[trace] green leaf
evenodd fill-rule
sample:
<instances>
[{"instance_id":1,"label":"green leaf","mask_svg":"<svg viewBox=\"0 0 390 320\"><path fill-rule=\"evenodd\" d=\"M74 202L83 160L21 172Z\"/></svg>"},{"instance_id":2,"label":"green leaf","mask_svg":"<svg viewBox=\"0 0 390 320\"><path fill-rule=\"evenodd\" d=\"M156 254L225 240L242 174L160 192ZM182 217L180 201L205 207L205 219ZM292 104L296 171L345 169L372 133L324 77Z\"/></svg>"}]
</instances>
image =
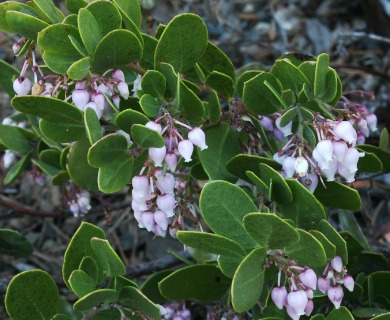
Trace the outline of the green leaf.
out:
<instances>
[{"instance_id":1,"label":"green leaf","mask_svg":"<svg viewBox=\"0 0 390 320\"><path fill-rule=\"evenodd\" d=\"M237 137L228 124L221 124L217 126L211 127L205 130L206 142L208 148L198 153L203 167L210 179L214 180L221 179L232 182L237 180L227 169L226 165L230 159L240 153L240 150Z\"/></svg>"},{"instance_id":2,"label":"green leaf","mask_svg":"<svg viewBox=\"0 0 390 320\"><path fill-rule=\"evenodd\" d=\"M143 54L142 58L139 62L141 66L142 67L146 69L153 69L154 67L154 60L155 50L158 42L157 39L146 34L142 33L141 35L143 40L144 46Z\"/></svg>"},{"instance_id":3,"label":"green leaf","mask_svg":"<svg viewBox=\"0 0 390 320\"><path fill-rule=\"evenodd\" d=\"M60 168L56 167L41 161L33 159L32 162L45 173L50 176L54 176L58 174L61 170Z\"/></svg>"},{"instance_id":4,"label":"green leaf","mask_svg":"<svg viewBox=\"0 0 390 320\"><path fill-rule=\"evenodd\" d=\"M165 144L164 140L161 135L161 134L154 130L152 130L140 124L134 124L131 128L131 135L135 143L141 147L147 148L154 147L159 148L164 146Z\"/></svg>"},{"instance_id":5,"label":"green leaf","mask_svg":"<svg viewBox=\"0 0 390 320\"><path fill-rule=\"evenodd\" d=\"M105 239L105 235L102 229L91 224L86 222L82 222L82 223L73 236L64 255L64 262L62 268L62 273L63 279L66 285L70 288L68 280L70 276L74 270L78 270L81 263L85 257L90 256L96 261L97 258L94 253L91 246L91 238L97 237L101 239ZM99 267L98 270L98 274L103 269Z\"/></svg>"},{"instance_id":6,"label":"green leaf","mask_svg":"<svg viewBox=\"0 0 390 320\"><path fill-rule=\"evenodd\" d=\"M74 310L79 311L85 311L106 302L111 302L113 301L116 294L116 291L112 289L98 289L84 296L77 301L73 306Z\"/></svg>"},{"instance_id":7,"label":"green leaf","mask_svg":"<svg viewBox=\"0 0 390 320\"><path fill-rule=\"evenodd\" d=\"M390 319L390 313L388 310L379 308L361 307L359 308L355 308L351 311L355 317L362 318L368 318L372 320L375 319L381 319L386 320Z\"/></svg>"},{"instance_id":8,"label":"green leaf","mask_svg":"<svg viewBox=\"0 0 390 320\"><path fill-rule=\"evenodd\" d=\"M17 163L13 165L7 173L4 179L4 184L6 185L10 184L16 180L24 171L27 166L28 165L31 158L31 153L27 153L29 154L24 155Z\"/></svg>"},{"instance_id":9,"label":"green leaf","mask_svg":"<svg viewBox=\"0 0 390 320\"><path fill-rule=\"evenodd\" d=\"M60 185L66 183L70 180L70 177L67 171L63 170L64 171L60 171L52 177L51 182L54 185Z\"/></svg>"},{"instance_id":10,"label":"green leaf","mask_svg":"<svg viewBox=\"0 0 390 320\"><path fill-rule=\"evenodd\" d=\"M159 307L150 300L138 289L130 286L125 286L120 292L119 299L119 303L124 306L132 309L133 310L138 310L147 316L148 319L153 319L160 320L161 318Z\"/></svg>"},{"instance_id":11,"label":"green leaf","mask_svg":"<svg viewBox=\"0 0 390 320\"><path fill-rule=\"evenodd\" d=\"M326 76L326 80L325 91L319 96L320 100L326 102L330 102L335 99L335 96L338 100L339 96L337 98L338 84L338 76L335 70L329 67Z\"/></svg>"},{"instance_id":12,"label":"green leaf","mask_svg":"<svg viewBox=\"0 0 390 320\"><path fill-rule=\"evenodd\" d=\"M225 276L220 270L219 268L213 265L194 265L180 269L174 272L159 283L159 288L162 295L171 300L193 299L201 301L210 301L217 300L225 294L231 283L230 279Z\"/></svg>"},{"instance_id":13,"label":"green leaf","mask_svg":"<svg viewBox=\"0 0 390 320\"><path fill-rule=\"evenodd\" d=\"M285 112L281 117L280 122L280 126L283 127L285 126L295 118L297 114L298 109L297 107L293 107Z\"/></svg>"},{"instance_id":14,"label":"green leaf","mask_svg":"<svg viewBox=\"0 0 390 320\"><path fill-rule=\"evenodd\" d=\"M380 133L379 146L379 148L386 152L388 150L389 144L389 133L387 129L388 128L383 128ZM1 62L0 60L0 64L1 66ZM0 83L1 85L1 81L0 79Z\"/></svg>"},{"instance_id":15,"label":"green leaf","mask_svg":"<svg viewBox=\"0 0 390 320\"><path fill-rule=\"evenodd\" d=\"M249 70L244 72L238 77L237 84L236 83L237 92L240 97L243 97L244 86L245 82L246 82L263 72L264 71L254 70Z\"/></svg>"},{"instance_id":16,"label":"green leaf","mask_svg":"<svg viewBox=\"0 0 390 320\"><path fill-rule=\"evenodd\" d=\"M38 33L44 29L49 26L46 22L31 15L16 11L7 11L5 15L7 26L11 29L16 33L24 37L29 39L36 40L38 36Z\"/></svg>"},{"instance_id":17,"label":"green leaf","mask_svg":"<svg viewBox=\"0 0 390 320\"><path fill-rule=\"evenodd\" d=\"M122 16L125 15L131 20L132 20L137 27L140 28L141 26L142 19L141 8L138 0L114 0L114 2L118 7L120 10L122 14Z\"/></svg>"},{"instance_id":18,"label":"green leaf","mask_svg":"<svg viewBox=\"0 0 390 320\"><path fill-rule=\"evenodd\" d=\"M275 63L270 72L279 80L284 90L291 89L296 95L300 92L302 88L305 83L309 86L309 82L305 75L288 59L278 59Z\"/></svg>"},{"instance_id":19,"label":"green leaf","mask_svg":"<svg viewBox=\"0 0 390 320\"><path fill-rule=\"evenodd\" d=\"M221 108L219 100L217 93L213 90L211 92L210 90L208 109L209 109L208 116L209 118L212 123L216 123L220 121L221 115Z\"/></svg>"},{"instance_id":20,"label":"green leaf","mask_svg":"<svg viewBox=\"0 0 390 320\"><path fill-rule=\"evenodd\" d=\"M207 252L221 255L237 257L244 257L246 254L245 250L236 242L228 238L219 235L208 233L203 232L185 231L178 231L177 235L177 239L184 244L193 248L199 249Z\"/></svg>"},{"instance_id":21,"label":"green leaf","mask_svg":"<svg viewBox=\"0 0 390 320\"><path fill-rule=\"evenodd\" d=\"M92 108L87 108L84 113L84 121L87 134L90 144L92 145L104 137L103 136L102 128L96 113Z\"/></svg>"},{"instance_id":22,"label":"green leaf","mask_svg":"<svg viewBox=\"0 0 390 320\"><path fill-rule=\"evenodd\" d=\"M62 23L71 25L77 28L78 28L78 15L76 14L69 14L62 22Z\"/></svg>"},{"instance_id":23,"label":"green leaf","mask_svg":"<svg viewBox=\"0 0 390 320\"><path fill-rule=\"evenodd\" d=\"M167 299L161 295L160 291L157 284L173 272L172 270L163 270L161 271L155 272L144 281L140 289L145 295L155 303L164 304L167 300Z\"/></svg>"},{"instance_id":24,"label":"green leaf","mask_svg":"<svg viewBox=\"0 0 390 320\"><path fill-rule=\"evenodd\" d=\"M98 172L99 171L88 164L87 157L88 151L91 146L87 138L85 138L77 142L71 146L68 157L68 162L66 167L69 174L72 180L75 184L81 188L84 188L88 190L94 191L98 190L97 180Z\"/></svg>"},{"instance_id":25,"label":"green leaf","mask_svg":"<svg viewBox=\"0 0 390 320\"><path fill-rule=\"evenodd\" d=\"M243 259L242 257L238 258L239 257L219 256L218 259L218 265L223 273L230 278L234 278L233 277L238 267L242 261Z\"/></svg>"},{"instance_id":26,"label":"green leaf","mask_svg":"<svg viewBox=\"0 0 390 320\"><path fill-rule=\"evenodd\" d=\"M242 220L247 213L256 212L257 208L256 207L248 195L239 187L225 181L214 181L205 185L202 191L200 199L200 209L203 217L208 226L217 234L231 239L239 244L246 249L256 247L257 245L244 228Z\"/></svg>"},{"instance_id":27,"label":"green leaf","mask_svg":"<svg viewBox=\"0 0 390 320\"><path fill-rule=\"evenodd\" d=\"M367 239L360 227L352 211L343 210L339 210L339 215L338 213L339 220L343 230L348 231L359 243L366 251L372 251Z\"/></svg>"},{"instance_id":28,"label":"green leaf","mask_svg":"<svg viewBox=\"0 0 390 320\"><path fill-rule=\"evenodd\" d=\"M259 188L260 191L264 193L268 198L269 196L269 189L267 185L255 174L252 171L248 171L246 172L247 178L251 181L249 182Z\"/></svg>"},{"instance_id":29,"label":"green leaf","mask_svg":"<svg viewBox=\"0 0 390 320\"><path fill-rule=\"evenodd\" d=\"M84 0L65 0L66 7L68 8L70 12L74 13L78 13L79 9L80 9L88 5L88 2Z\"/></svg>"},{"instance_id":30,"label":"green leaf","mask_svg":"<svg viewBox=\"0 0 390 320\"><path fill-rule=\"evenodd\" d=\"M263 72L248 81L244 83L243 98L243 102L248 109L256 115L267 115L278 111L283 108L283 105L270 86L274 89L277 94L282 95L282 87L278 79L272 74L267 72ZM267 87L267 83L269 84Z\"/></svg>"},{"instance_id":31,"label":"green leaf","mask_svg":"<svg viewBox=\"0 0 390 320\"><path fill-rule=\"evenodd\" d=\"M321 220L319 224L317 229L330 241L336 246L336 255L340 256L342 258L344 265L348 264L348 257L347 246L345 241L340 235L330 224L327 220Z\"/></svg>"},{"instance_id":32,"label":"green leaf","mask_svg":"<svg viewBox=\"0 0 390 320\"><path fill-rule=\"evenodd\" d=\"M28 153L31 151L31 147L27 138L19 127L12 126L0 124L0 142L10 150L22 153Z\"/></svg>"},{"instance_id":33,"label":"green leaf","mask_svg":"<svg viewBox=\"0 0 390 320\"><path fill-rule=\"evenodd\" d=\"M293 244L299 240L299 233L289 224L275 214L261 213L249 213L244 218L244 227L254 240L263 248L280 249Z\"/></svg>"},{"instance_id":34,"label":"green leaf","mask_svg":"<svg viewBox=\"0 0 390 320\"><path fill-rule=\"evenodd\" d=\"M285 218L293 220L297 226L306 230L310 230L315 229L320 221L326 217L325 211L322 206L318 201L299 181L291 179L286 179L287 184L289 187L293 195L293 202L286 204L278 203L278 207Z\"/></svg>"},{"instance_id":35,"label":"green leaf","mask_svg":"<svg viewBox=\"0 0 390 320\"><path fill-rule=\"evenodd\" d=\"M99 27L99 29L95 31L100 33L100 38L104 37L113 30L120 29L122 24L122 18L120 13L118 9L112 2L99 0L100 1L94 1L89 4L86 9L91 12L95 19Z\"/></svg>"},{"instance_id":36,"label":"green leaf","mask_svg":"<svg viewBox=\"0 0 390 320\"><path fill-rule=\"evenodd\" d=\"M70 286L72 290L77 296L81 298L86 295L95 290L96 288L96 284L94 280L90 277L84 271L80 270L74 270L71 274L68 281Z\"/></svg>"},{"instance_id":37,"label":"green leaf","mask_svg":"<svg viewBox=\"0 0 390 320\"><path fill-rule=\"evenodd\" d=\"M319 183L313 195L325 206L336 208L340 208L350 210L360 210L362 203L358 191L338 182L333 181L333 182L324 181L325 186L321 183Z\"/></svg>"},{"instance_id":38,"label":"green leaf","mask_svg":"<svg viewBox=\"0 0 390 320\"><path fill-rule=\"evenodd\" d=\"M78 123L64 122L56 122L48 121L42 118L39 122L39 127L43 135L52 141L60 143L65 143L77 141L85 138L85 130L84 126Z\"/></svg>"},{"instance_id":39,"label":"green leaf","mask_svg":"<svg viewBox=\"0 0 390 320\"><path fill-rule=\"evenodd\" d=\"M111 68L117 68L125 66L125 65L138 60L142 57L142 47L140 42L133 32L126 30L115 30L108 33L98 44L95 51L92 62L92 68L95 73L102 73Z\"/></svg>"},{"instance_id":40,"label":"green leaf","mask_svg":"<svg viewBox=\"0 0 390 320\"><path fill-rule=\"evenodd\" d=\"M47 272L39 270L28 270L20 273L13 277L8 286L5 298L5 306L8 314L12 319L25 320L29 320L33 319L40 320L45 320L49 319L56 314L57 304L59 297L58 289L54 281Z\"/></svg>"},{"instance_id":41,"label":"green leaf","mask_svg":"<svg viewBox=\"0 0 390 320\"><path fill-rule=\"evenodd\" d=\"M96 48L102 37L101 30L100 32L100 27L93 14L86 8L80 8L78 15L78 26L81 38L85 47L89 53L89 54L93 54Z\"/></svg>"},{"instance_id":42,"label":"green leaf","mask_svg":"<svg viewBox=\"0 0 390 320\"><path fill-rule=\"evenodd\" d=\"M112 277L115 276L124 275L126 272L125 266L117 254L113 249L107 240L102 239L100 238L94 237L90 240L91 242L91 247L96 257L98 264L100 264L105 272L106 276Z\"/></svg>"},{"instance_id":43,"label":"green leaf","mask_svg":"<svg viewBox=\"0 0 390 320\"><path fill-rule=\"evenodd\" d=\"M108 285L108 288L117 290L116 291L119 298L119 294L122 289L122 288L130 286L133 287L138 288L138 284L133 281L129 279L124 276L116 276L110 278L110 281Z\"/></svg>"},{"instance_id":44,"label":"green leaf","mask_svg":"<svg viewBox=\"0 0 390 320\"><path fill-rule=\"evenodd\" d=\"M93 167L97 168L102 167L110 163L121 156L127 153L127 140L123 135L114 133L105 136L92 145L88 152L88 163Z\"/></svg>"},{"instance_id":45,"label":"green leaf","mask_svg":"<svg viewBox=\"0 0 390 320\"><path fill-rule=\"evenodd\" d=\"M333 309L325 319L326 320L354 320L354 317L346 307L343 306L338 309Z\"/></svg>"},{"instance_id":46,"label":"green leaf","mask_svg":"<svg viewBox=\"0 0 390 320\"><path fill-rule=\"evenodd\" d=\"M383 171L389 171L390 169L390 153L384 151L378 147L370 145L359 145L358 147L365 152L369 152L374 154L379 158L383 165Z\"/></svg>"},{"instance_id":47,"label":"green leaf","mask_svg":"<svg viewBox=\"0 0 390 320\"><path fill-rule=\"evenodd\" d=\"M327 261L327 257L324 249L321 243L312 235L306 231L301 229L297 229L300 237L299 241L285 248L286 253L293 259L297 260L299 265L308 265L312 267L320 267L325 265Z\"/></svg>"},{"instance_id":48,"label":"green leaf","mask_svg":"<svg viewBox=\"0 0 390 320\"><path fill-rule=\"evenodd\" d=\"M39 159L45 163L61 169L61 165L60 161L61 153L59 150L55 149L46 149L39 153Z\"/></svg>"},{"instance_id":49,"label":"green leaf","mask_svg":"<svg viewBox=\"0 0 390 320\"><path fill-rule=\"evenodd\" d=\"M357 165L359 172L372 172L374 173L379 172L383 170L383 166L381 161L378 156L371 152L364 151L357 146L357 150L360 152L364 152L364 157L360 158Z\"/></svg>"},{"instance_id":50,"label":"green leaf","mask_svg":"<svg viewBox=\"0 0 390 320\"><path fill-rule=\"evenodd\" d=\"M33 252L33 248L30 242L22 235L18 232L14 230L8 229L0 229L0 254L8 255L16 257L23 257L28 256Z\"/></svg>"},{"instance_id":51,"label":"green leaf","mask_svg":"<svg viewBox=\"0 0 390 320\"><path fill-rule=\"evenodd\" d=\"M191 123L201 123L203 119L205 110L202 102L198 96L178 77L178 92L180 109L183 111L183 116Z\"/></svg>"},{"instance_id":52,"label":"green leaf","mask_svg":"<svg viewBox=\"0 0 390 320\"><path fill-rule=\"evenodd\" d=\"M83 271L93 280L95 284L97 284L100 277L99 273L98 275L99 270L96 262L93 257L90 256L86 256L82 258L82 259L79 266L79 270Z\"/></svg>"},{"instance_id":53,"label":"green leaf","mask_svg":"<svg viewBox=\"0 0 390 320\"><path fill-rule=\"evenodd\" d=\"M314 94L316 97L320 97L320 96L326 89L326 79L328 71L329 63L329 55L325 53L318 55L317 59L315 72L314 87Z\"/></svg>"},{"instance_id":54,"label":"green leaf","mask_svg":"<svg viewBox=\"0 0 390 320\"><path fill-rule=\"evenodd\" d=\"M212 71L209 75L206 80L206 84L208 85L224 96L230 99L233 97L234 93L234 83L232 79L230 77L223 73L216 71Z\"/></svg>"},{"instance_id":55,"label":"green leaf","mask_svg":"<svg viewBox=\"0 0 390 320\"><path fill-rule=\"evenodd\" d=\"M266 257L266 249L262 248L257 248L252 251L241 263L235 273L232 283L231 292L233 309L237 312L245 312L254 306L260 297L263 287L265 269L261 266L264 264Z\"/></svg>"},{"instance_id":56,"label":"green leaf","mask_svg":"<svg viewBox=\"0 0 390 320\"><path fill-rule=\"evenodd\" d=\"M390 312L389 312L387 313L385 313L374 317L370 320L389 320L390 318Z\"/></svg>"},{"instance_id":57,"label":"green leaf","mask_svg":"<svg viewBox=\"0 0 390 320\"><path fill-rule=\"evenodd\" d=\"M163 74L155 70L148 70L142 78L141 84L143 92L161 100L164 98L164 94L166 87L166 80Z\"/></svg>"},{"instance_id":58,"label":"green leaf","mask_svg":"<svg viewBox=\"0 0 390 320\"><path fill-rule=\"evenodd\" d=\"M158 42L155 53L155 67L156 69L161 62L166 62L172 65L176 72L184 72L188 70L201 59L206 50L208 43L208 35L206 25L200 17L196 15L188 13L184 13L176 16L165 28Z\"/></svg>"},{"instance_id":59,"label":"green leaf","mask_svg":"<svg viewBox=\"0 0 390 320\"><path fill-rule=\"evenodd\" d=\"M142 124L142 125L146 124L149 120L150 119L143 114L142 113L135 110L128 109L119 113L115 120L120 129L128 133L129 135L131 132L131 127L135 124Z\"/></svg>"},{"instance_id":60,"label":"green leaf","mask_svg":"<svg viewBox=\"0 0 390 320\"><path fill-rule=\"evenodd\" d=\"M127 154L123 154L108 164L104 166L99 168L98 178L98 182L99 190L105 193L112 193L117 192L123 189L130 181L132 177L133 166L134 164L134 159L131 155Z\"/></svg>"},{"instance_id":61,"label":"green leaf","mask_svg":"<svg viewBox=\"0 0 390 320\"><path fill-rule=\"evenodd\" d=\"M33 2L40 10L52 23L56 23L60 22L58 18L57 10L52 0L33 0Z\"/></svg>"},{"instance_id":62,"label":"green leaf","mask_svg":"<svg viewBox=\"0 0 390 320\"><path fill-rule=\"evenodd\" d=\"M322 245L325 251L327 259L332 259L335 257L336 253L336 246L322 233L316 230L311 230L310 232Z\"/></svg>"},{"instance_id":63,"label":"green leaf","mask_svg":"<svg viewBox=\"0 0 390 320\"><path fill-rule=\"evenodd\" d=\"M17 33L17 31L8 24L7 25L6 17L6 13L9 11L14 11L23 13L38 18L39 16L38 12L33 8L30 6L23 3L12 1L7 1L0 3L0 30L11 33Z\"/></svg>"},{"instance_id":64,"label":"green leaf","mask_svg":"<svg viewBox=\"0 0 390 320\"><path fill-rule=\"evenodd\" d=\"M6 62L2 60L0 60L0 72L2 76L0 78L0 87L2 87L10 96L14 96L15 94L14 90L13 89L13 81L19 76L20 72L14 67ZM1 27L1 22L0 25Z\"/></svg>"},{"instance_id":65,"label":"green leaf","mask_svg":"<svg viewBox=\"0 0 390 320\"><path fill-rule=\"evenodd\" d=\"M162 106L161 103L156 100L152 95L148 94L144 94L141 98L139 102L142 109L147 116L151 118L155 118L158 114Z\"/></svg>"}]
</instances>

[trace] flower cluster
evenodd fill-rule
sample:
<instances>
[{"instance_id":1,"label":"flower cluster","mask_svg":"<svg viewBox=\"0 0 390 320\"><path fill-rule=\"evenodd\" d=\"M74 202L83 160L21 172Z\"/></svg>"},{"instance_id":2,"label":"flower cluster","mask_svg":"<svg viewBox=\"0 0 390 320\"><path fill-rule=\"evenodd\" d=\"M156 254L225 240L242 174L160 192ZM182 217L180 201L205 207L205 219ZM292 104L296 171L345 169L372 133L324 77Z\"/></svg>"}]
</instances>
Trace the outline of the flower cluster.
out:
<instances>
[{"instance_id":1,"label":"flower cluster","mask_svg":"<svg viewBox=\"0 0 390 320\"><path fill-rule=\"evenodd\" d=\"M12 164L16 161L17 157L16 153L8 149L6 150L5 150L3 158L3 165L4 169L6 169L10 168ZM15 121L9 117L7 117L2 120L2 124L5 125L12 126L16 126L21 128L25 128L26 126L26 121L18 122Z\"/></svg>"},{"instance_id":2,"label":"flower cluster","mask_svg":"<svg viewBox=\"0 0 390 320\"><path fill-rule=\"evenodd\" d=\"M81 190L75 194L73 199L68 201L68 203L69 209L75 217L86 214L91 209L90 200L90 195L88 191L84 190Z\"/></svg>"},{"instance_id":3,"label":"flower cluster","mask_svg":"<svg viewBox=\"0 0 390 320\"><path fill-rule=\"evenodd\" d=\"M164 306L159 306L160 308L160 312L163 317L162 319L171 320L190 320L191 318L191 311L184 305L186 304L177 303L173 303L163 307Z\"/></svg>"}]
</instances>

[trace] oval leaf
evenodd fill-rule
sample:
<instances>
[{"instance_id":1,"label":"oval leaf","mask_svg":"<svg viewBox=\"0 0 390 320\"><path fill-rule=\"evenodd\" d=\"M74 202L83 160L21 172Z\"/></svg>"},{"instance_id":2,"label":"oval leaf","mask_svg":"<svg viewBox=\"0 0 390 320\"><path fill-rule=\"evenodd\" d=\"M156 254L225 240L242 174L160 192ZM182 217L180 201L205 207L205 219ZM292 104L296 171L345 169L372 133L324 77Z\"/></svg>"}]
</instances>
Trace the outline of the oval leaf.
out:
<instances>
[{"instance_id":1,"label":"oval leaf","mask_svg":"<svg viewBox=\"0 0 390 320\"><path fill-rule=\"evenodd\" d=\"M161 135L161 134L154 130L152 130L140 124L134 124L131 129L131 135L135 143L141 147L149 148L152 147L160 148L164 146L165 144L164 140Z\"/></svg>"},{"instance_id":2,"label":"oval leaf","mask_svg":"<svg viewBox=\"0 0 390 320\"><path fill-rule=\"evenodd\" d=\"M73 309L77 311L85 311L101 304L105 302L113 302L116 294L116 291L112 289L100 289L92 292L86 295L81 298L73 305Z\"/></svg>"},{"instance_id":3,"label":"oval leaf","mask_svg":"<svg viewBox=\"0 0 390 320\"><path fill-rule=\"evenodd\" d=\"M14 230L8 229L0 229L0 254L10 255L16 257L21 257L28 256L33 252L33 248L30 242L23 236L18 232Z\"/></svg>"},{"instance_id":4,"label":"oval leaf","mask_svg":"<svg viewBox=\"0 0 390 320\"><path fill-rule=\"evenodd\" d=\"M94 144L91 147L88 152L88 163L92 166L96 168L102 167L110 163L119 157L127 153L127 140L123 135L114 133L105 136Z\"/></svg>"},{"instance_id":5,"label":"oval leaf","mask_svg":"<svg viewBox=\"0 0 390 320\"><path fill-rule=\"evenodd\" d=\"M119 301L123 306L128 307L134 310L139 310L144 314L150 319L160 320L161 318L160 311L159 307L150 300L138 289L130 286L125 286L120 292L119 297Z\"/></svg>"},{"instance_id":6,"label":"oval leaf","mask_svg":"<svg viewBox=\"0 0 390 320\"><path fill-rule=\"evenodd\" d=\"M117 192L123 189L130 181L132 177L132 173L133 169L134 159L130 154L124 154L117 158L108 164L100 168L99 167L98 180L98 184L99 190L105 193L112 193Z\"/></svg>"}]
</instances>

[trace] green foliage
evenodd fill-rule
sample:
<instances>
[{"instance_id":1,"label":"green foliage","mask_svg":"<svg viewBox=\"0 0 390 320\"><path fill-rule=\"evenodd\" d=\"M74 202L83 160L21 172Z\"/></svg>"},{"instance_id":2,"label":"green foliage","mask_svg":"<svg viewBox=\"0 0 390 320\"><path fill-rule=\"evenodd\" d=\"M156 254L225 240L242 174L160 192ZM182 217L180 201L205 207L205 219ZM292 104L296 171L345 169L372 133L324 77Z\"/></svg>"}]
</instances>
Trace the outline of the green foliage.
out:
<instances>
[{"instance_id":1,"label":"green foliage","mask_svg":"<svg viewBox=\"0 0 390 320\"><path fill-rule=\"evenodd\" d=\"M0 229L0 254L11 255L11 256L20 257L28 256L33 252L33 248L30 242L22 235L18 232L14 230L8 229Z\"/></svg>"}]
</instances>

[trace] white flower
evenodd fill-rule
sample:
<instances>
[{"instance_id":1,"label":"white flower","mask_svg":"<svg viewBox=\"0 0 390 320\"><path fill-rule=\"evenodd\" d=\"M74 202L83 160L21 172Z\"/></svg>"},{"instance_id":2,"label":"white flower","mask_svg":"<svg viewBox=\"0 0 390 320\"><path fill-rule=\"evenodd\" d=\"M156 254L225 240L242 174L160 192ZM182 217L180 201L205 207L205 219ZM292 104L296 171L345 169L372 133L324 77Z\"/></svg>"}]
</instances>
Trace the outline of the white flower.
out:
<instances>
[{"instance_id":1,"label":"white flower","mask_svg":"<svg viewBox=\"0 0 390 320\"><path fill-rule=\"evenodd\" d=\"M28 95L31 90L32 86L32 85L31 81L27 78L22 76L19 76L13 83L13 88L16 94L21 96L26 95Z\"/></svg>"},{"instance_id":2,"label":"white flower","mask_svg":"<svg viewBox=\"0 0 390 320\"><path fill-rule=\"evenodd\" d=\"M184 162L188 162L192 161L192 158L191 158L193 151L194 148L192 142L189 140L183 140L179 142L178 146L178 150L180 154L184 159Z\"/></svg>"},{"instance_id":3,"label":"white flower","mask_svg":"<svg viewBox=\"0 0 390 320\"><path fill-rule=\"evenodd\" d=\"M188 138L193 144L197 146L202 150L204 150L208 148L205 141L205 135L202 129L196 127L188 133Z\"/></svg>"}]
</instances>

